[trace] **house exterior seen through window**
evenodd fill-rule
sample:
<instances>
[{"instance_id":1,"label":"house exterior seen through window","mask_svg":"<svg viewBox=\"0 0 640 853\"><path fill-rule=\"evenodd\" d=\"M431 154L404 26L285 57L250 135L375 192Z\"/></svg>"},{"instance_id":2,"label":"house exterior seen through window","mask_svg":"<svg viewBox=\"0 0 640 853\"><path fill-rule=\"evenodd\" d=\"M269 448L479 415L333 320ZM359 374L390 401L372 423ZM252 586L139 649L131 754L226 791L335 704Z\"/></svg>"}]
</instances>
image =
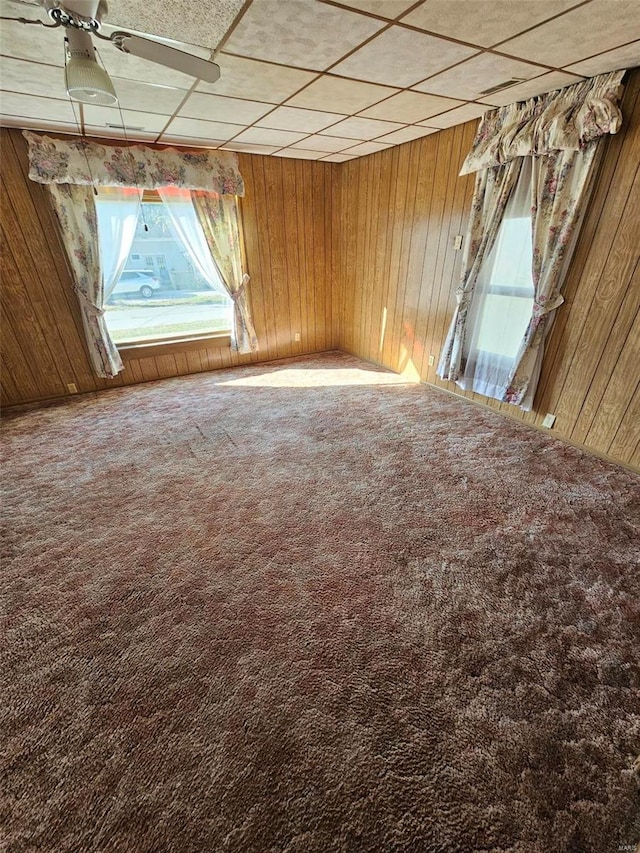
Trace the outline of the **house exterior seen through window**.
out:
<instances>
[{"instance_id":1,"label":"house exterior seen through window","mask_svg":"<svg viewBox=\"0 0 640 853\"><path fill-rule=\"evenodd\" d=\"M232 320L232 302L221 284L216 290L203 277L195 267L186 247L175 230L165 205L153 192L144 194L132 244L121 273L109 294L105 294L105 317L111 337L117 345L174 340L229 332ZM97 206L99 220L104 209L98 199ZM123 216L129 215L125 204L122 208Z\"/></svg>"}]
</instances>

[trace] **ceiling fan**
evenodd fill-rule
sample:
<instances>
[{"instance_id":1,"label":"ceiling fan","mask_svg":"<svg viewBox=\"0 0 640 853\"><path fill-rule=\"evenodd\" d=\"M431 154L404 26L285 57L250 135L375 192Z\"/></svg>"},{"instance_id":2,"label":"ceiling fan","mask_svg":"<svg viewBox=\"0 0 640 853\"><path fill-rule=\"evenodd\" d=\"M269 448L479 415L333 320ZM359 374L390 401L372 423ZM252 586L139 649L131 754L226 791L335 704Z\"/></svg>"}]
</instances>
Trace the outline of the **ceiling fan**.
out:
<instances>
[{"instance_id":1,"label":"ceiling fan","mask_svg":"<svg viewBox=\"0 0 640 853\"><path fill-rule=\"evenodd\" d=\"M105 106L115 105L118 101L116 92L107 72L97 61L92 37L108 41L121 51L165 66L209 83L216 82L220 76L220 69L217 64L177 49L161 42L133 33L117 30L106 36L101 31L102 20L108 10L106 0L38 0L38 4L44 8L53 23L45 26L65 28L66 59L65 79L68 96L81 103ZM19 19L24 23L43 24L41 20Z\"/></svg>"}]
</instances>

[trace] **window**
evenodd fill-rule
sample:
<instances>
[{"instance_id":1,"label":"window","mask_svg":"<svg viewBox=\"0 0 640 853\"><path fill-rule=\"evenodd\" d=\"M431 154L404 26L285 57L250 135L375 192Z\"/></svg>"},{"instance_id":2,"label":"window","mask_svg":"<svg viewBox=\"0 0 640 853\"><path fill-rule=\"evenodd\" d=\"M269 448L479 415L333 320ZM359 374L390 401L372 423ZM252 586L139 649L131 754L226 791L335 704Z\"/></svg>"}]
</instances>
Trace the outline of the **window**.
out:
<instances>
[{"instance_id":1,"label":"window","mask_svg":"<svg viewBox=\"0 0 640 853\"><path fill-rule=\"evenodd\" d=\"M118 345L163 342L208 335L228 333L231 327L233 305L219 278L213 287L194 266L188 249L174 228L168 210L155 192L144 192L130 251L124 261L121 272L109 293L105 293L105 319L112 338ZM107 219L119 213L124 217L134 215L131 201L120 203L109 200L109 192L101 191L96 201L101 242L108 238Z\"/></svg>"},{"instance_id":2,"label":"window","mask_svg":"<svg viewBox=\"0 0 640 853\"><path fill-rule=\"evenodd\" d=\"M506 383L531 317L534 299L534 288L532 276L532 224L530 207L531 159L526 157L516 186L508 203L492 249L479 271L468 320L467 339L465 343L466 362L460 384L463 388L475 391L487 396L498 396Z\"/></svg>"}]
</instances>

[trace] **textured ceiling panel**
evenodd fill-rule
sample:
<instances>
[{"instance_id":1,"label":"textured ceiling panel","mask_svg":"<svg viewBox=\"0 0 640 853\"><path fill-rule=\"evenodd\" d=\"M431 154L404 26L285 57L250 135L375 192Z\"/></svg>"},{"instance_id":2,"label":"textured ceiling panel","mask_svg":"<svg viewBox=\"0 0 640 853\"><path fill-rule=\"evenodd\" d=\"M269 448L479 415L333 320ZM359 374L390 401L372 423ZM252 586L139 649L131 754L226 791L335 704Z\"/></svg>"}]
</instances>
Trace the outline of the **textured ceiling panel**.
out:
<instances>
[{"instance_id":1,"label":"textured ceiling panel","mask_svg":"<svg viewBox=\"0 0 640 853\"><path fill-rule=\"evenodd\" d=\"M348 155L344 153L336 153L334 154L325 155L322 159L322 161L339 163L354 159L356 155Z\"/></svg>"},{"instance_id":2,"label":"textured ceiling panel","mask_svg":"<svg viewBox=\"0 0 640 853\"><path fill-rule=\"evenodd\" d=\"M177 135L195 138L210 138L216 140L228 141L243 130L243 126L239 125L181 117L172 120L167 130L167 134Z\"/></svg>"},{"instance_id":3,"label":"textured ceiling panel","mask_svg":"<svg viewBox=\"0 0 640 853\"><path fill-rule=\"evenodd\" d=\"M212 50L217 47L243 6L245 0L171 0L171 2L150 2L150 0L109 0L109 11L106 19L108 23L122 29L133 29L139 32L171 39L178 39L183 42L206 47Z\"/></svg>"},{"instance_id":4,"label":"textured ceiling panel","mask_svg":"<svg viewBox=\"0 0 640 853\"><path fill-rule=\"evenodd\" d=\"M374 118L393 121L408 122L415 123L454 107L461 105L463 101L415 92L404 91L360 113L362 117Z\"/></svg>"},{"instance_id":5,"label":"textured ceiling panel","mask_svg":"<svg viewBox=\"0 0 640 853\"><path fill-rule=\"evenodd\" d=\"M3 56L10 56L58 66L64 66L64 36L59 28L49 29L39 26L24 25L14 21L3 21L0 30L0 48ZM14 3L9 3L4 0L0 4L0 11L3 16L18 17L23 17L27 19L38 18L37 9L33 15L30 7L21 7Z\"/></svg>"},{"instance_id":6,"label":"textured ceiling panel","mask_svg":"<svg viewBox=\"0 0 640 853\"><path fill-rule=\"evenodd\" d=\"M457 125L478 118L491 107L486 105L469 103L442 114L431 117L420 123L422 125L443 129Z\"/></svg>"},{"instance_id":7,"label":"textured ceiling panel","mask_svg":"<svg viewBox=\"0 0 640 853\"><path fill-rule=\"evenodd\" d=\"M456 0L454 14L451 0L430 0L402 18L402 22L433 32L487 47L500 43L525 29L536 25L577 5L582 0L536 0L536 2L520 2L512 0Z\"/></svg>"},{"instance_id":8,"label":"textured ceiling panel","mask_svg":"<svg viewBox=\"0 0 640 853\"><path fill-rule=\"evenodd\" d=\"M462 63L417 85L415 89L440 95L469 100L481 99L482 91L514 78L527 79L541 74L545 70L538 66L492 54L481 54Z\"/></svg>"},{"instance_id":9,"label":"textured ceiling panel","mask_svg":"<svg viewBox=\"0 0 640 853\"><path fill-rule=\"evenodd\" d=\"M3 115L41 119L45 121L61 121L72 124L76 124L76 118L79 114L78 104L75 107L75 116L74 109L68 100L58 100L3 91L0 104Z\"/></svg>"},{"instance_id":10,"label":"textured ceiling panel","mask_svg":"<svg viewBox=\"0 0 640 853\"><path fill-rule=\"evenodd\" d=\"M341 136L354 139L369 140L381 135L400 129L402 125L398 123L355 117L350 117L324 130L322 135Z\"/></svg>"},{"instance_id":11,"label":"textured ceiling panel","mask_svg":"<svg viewBox=\"0 0 640 853\"><path fill-rule=\"evenodd\" d=\"M640 5L637 0L591 0L588 6L575 9L547 24L542 25L500 46L502 51L556 67L562 67L640 38Z\"/></svg>"},{"instance_id":12,"label":"textured ceiling panel","mask_svg":"<svg viewBox=\"0 0 640 853\"><path fill-rule=\"evenodd\" d=\"M253 127L242 132L238 137L238 141L283 147L290 145L304 138L305 134L298 132L286 131L263 128Z\"/></svg>"},{"instance_id":13,"label":"textured ceiling panel","mask_svg":"<svg viewBox=\"0 0 640 853\"><path fill-rule=\"evenodd\" d=\"M117 108L90 105L84 107L84 120L87 125L97 126L106 129L108 124L118 125L123 123L125 127L133 127L140 131L150 134L159 133L169 121L170 116L129 110L122 110L122 114Z\"/></svg>"},{"instance_id":14,"label":"textured ceiling panel","mask_svg":"<svg viewBox=\"0 0 640 853\"><path fill-rule=\"evenodd\" d=\"M287 104L313 109L324 109L328 108L348 114L354 114L396 93L398 89L327 75L319 78L301 92L290 99Z\"/></svg>"},{"instance_id":15,"label":"textured ceiling panel","mask_svg":"<svg viewBox=\"0 0 640 853\"><path fill-rule=\"evenodd\" d=\"M180 111L181 116L204 119L210 121L248 125L253 123L272 110L273 105L255 101L223 97L202 93L193 93L187 99Z\"/></svg>"},{"instance_id":16,"label":"textured ceiling panel","mask_svg":"<svg viewBox=\"0 0 640 853\"><path fill-rule=\"evenodd\" d=\"M221 69L221 78L213 84L200 81L198 91L229 97L237 97L277 104L282 102L297 92L317 77L315 73L240 57L228 55L223 52L217 56L216 61Z\"/></svg>"},{"instance_id":17,"label":"textured ceiling panel","mask_svg":"<svg viewBox=\"0 0 640 853\"><path fill-rule=\"evenodd\" d=\"M377 142L363 142L347 150L347 153L356 154L360 156L379 152L391 146L390 145Z\"/></svg>"},{"instance_id":18,"label":"textured ceiling panel","mask_svg":"<svg viewBox=\"0 0 640 853\"><path fill-rule=\"evenodd\" d=\"M257 122L257 126L286 130L299 131L314 134L346 118L346 116L341 114L301 109L285 106L278 108Z\"/></svg>"},{"instance_id":19,"label":"textured ceiling panel","mask_svg":"<svg viewBox=\"0 0 640 853\"><path fill-rule=\"evenodd\" d=\"M291 157L295 159L318 160L325 156L325 152L319 151L287 148L289 149L281 149L277 154L277 156L287 157Z\"/></svg>"},{"instance_id":20,"label":"textured ceiling panel","mask_svg":"<svg viewBox=\"0 0 640 853\"><path fill-rule=\"evenodd\" d=\"M262 59L302 68L324 70L341 58L347 52L363 42L385 25L382 21L310 0L297 0L290 2L279 0L253 0L252 4L224 46L226 52Z\"/></svg>"},{"instance_id":21,"label":"textured ceiling panel","mask_svg":"<svg viewBox=\"0 0 640 853\"><path fill-rule=\"evenodd\" d=\"M1 78L3 90L18 92L61 100L67 100L63 69L40 64L21 59L2 57Z\"/></svg>"},{"instance_id":22,"label":"textured ceiling panel","mask_svg":"<svg viewBox=\"0 0 640 853\"><path fill-rule=\"evenodd\" d=\"M312 135L292 146L294 148L324 151L328 153L333 153L341 151L354 145L356 140L349 138L334 137L318 135Z\"/></svg>"},{"instance_id":23,"label":"textured ceiling panel","mask_svg":"<svg viewBox=\"0 0 640 853\"><path fill-rule=\"evenodd\" d=\"M640 41L636 41L629 44L567 67L567 71L589 77L615 70L640 66Z\"/></svg>"},{"instance_id":24,"label":"textured ceiling panel","mask_svg":"<svg viewBox=\"0 0 640 853\"><path fill-rule=\"evenodd\" d=\"M126 138L202 147L223 147L253 153L340 162L478 118L486 110L571 84L587 76L640 65L640 0L315 0L143 0L111 0L102 32L109 36L115 26L156 35L187 52L207 58L215 47L222 77L213 85L117 50L111 43L94 39L100 57L113 81L122 109L71 106L64 85L64 29L2 21L0 66L0 120L5 125L123 138L122 120L128 125ZM0 0L0 15L49 21L42 7ZM482 95L485 90L514 78L523 80L493 95Z\"/></svg>"},{"instance_id":25,"label":"textured ceiling panel","mask_svg":"<svg viewBox=\"0 0 640 853\"><path fill-rule=\"evenodd\" d=\"M398 17L404 13L413 5L415 5L416 0L340 0L341 4L357 10L368 12L392 20Z\"/></svg>"},{"instance_id":26,"label":"textured ceiling panel","mask_svg":"<svg viewBox=\"0 0 640 853\"><path fill-rule=\"evenodd\" d=\"M342 62L333 69L337 74L367 81L401 87L408 87L476 53L475 49L400 27L394 26L384 32Z\"/></svg>"},{"instance_id":27,"label":"textured ceiling panel","mask_svg":"<svg viewBox=\"0 0 640 853\"><path fill-rule=\"evenodd\" d=\"M580 82L581 77L559 71L551 72L483 98L485 102L497 106L502 106L533 97L539 94Z\"/></svg>"},{"instance_id":28,"label":"textured ceiling panel","mask_svg":"<svg viewBox=\"0 0 640 853\"><path fill-rule=\"evenodd\" d=\"M399 144L411 141L418 138L437 132L438 128L431 128L416 126L410 126L380 137L375 141L383 143Z\"/></svg>"}]
</instances>

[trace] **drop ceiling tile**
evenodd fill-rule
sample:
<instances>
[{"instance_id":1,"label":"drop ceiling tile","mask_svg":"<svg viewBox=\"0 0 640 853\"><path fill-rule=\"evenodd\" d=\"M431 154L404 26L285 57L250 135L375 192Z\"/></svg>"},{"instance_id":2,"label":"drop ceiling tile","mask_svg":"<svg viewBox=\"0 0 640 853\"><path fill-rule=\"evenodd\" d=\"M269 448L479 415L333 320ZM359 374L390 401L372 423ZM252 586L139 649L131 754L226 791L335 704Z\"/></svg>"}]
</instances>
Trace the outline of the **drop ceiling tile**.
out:
<instances>
[{"instance_id":1,"label":"drop ceiling tile","mask_svg":"<svg viewBox=\"0 0 640 853\"><path fill-rule=\"evenodd\" d=\"M376 142L365 142L351 148L344 153L356 154L361 156L379 152L392 146L388 144L383 144Z\"/></svg>"},{"instance_id":2,"label":"drop ceiling tile","mask_svg":"<svg viewBox=\"0 0 640 853\"><path fill-rule=\"evenodd\" d=\"M439 128L433 128L422 126L409 126L402 129L380 137L376 141L381 143L400 144L405 143L430 134L438 132Z\"/></svg>"},{"instance_id":3,"label":"drop ceiling tile","mask_svg":"<svg viewBox=\"0 0 640 853\"><path fill-rule=\"evenodd\" d=\"M0 30L0 48L2 55L31 60L60 67L64 66L64 47L63 34L61 28L48 29L38 26L25 25L14 21L3 21ZM3 13L10 17L23 17L27 19L38 19L45 20L46 16L43 10L37 7L19 6L15 4L3 4Z\"/></svg>"},{"instance_id":4,"label":"drop ceiling tile","mask_svg":"<svg viewBox=\"0 0 640 853\"><path fill-rule=\"evenodd\" d=\"M142 33L147 33L170 39L178 38L194 44L207 46L211 49L217 47L243 6L244 0L207 0L206 4L196 4L187 0L174 0L170 3L154 3L147 0L110 0L107 18L108 24L117 25L119 29L134 29Z\"/></svg>"},{"instance_id":5,"label":"drop ceiling tile","mask_svg":"<svg viewBox=\"0 0 640 853\"><path fill-rule=\"evenodd\" d=\"M314 109L332 109L350 115L368 107L377 102L392 95L398 91L394 88L328 75L322 75L305 89L290 99L288 105Z\"/></svg>"},{"instance_id":6,"label":"drop ceiling tile","mask_svg":"<svg viewBox=\"0 0 640 853\"><path fill-rule=\"evenodd\" d=\"M52 121L59 121L71 124L76 124L76 120L72 106L69 100L56 100L42 97L6 92L2 92L0 103L0 113L9 116L21 116L35 120ZM77 106L75 115L80 116Z\"/></svg>"},{"instance_id":7,"label":"drop ceiling tile","mask_svg":"<svg viewBox=\"0 0 640 853\"><path fill-rule=\"evenodd\" d=\"M416 0L340 0L341 4L359 10L367 12L392 20L397 18L413 5L415 4Z\"/></svg>"},{"instance_id":8,"label":"drop ceiling tile","mask_svg":"<svg viewBox=\"0 0 640 853\"><path fill-rule=\"evenodd\" d=\"M190 95L180 111L180 116L210 120L227 123L250 125L273 109L273 105L260 102L224 97L197 92Z\"/></svg>"},{"instance_id":9,"label":"drop ceiling tile","mask_svg":"<svg viewBox=\"0 0 640 853\"><path fill-rule=\"evenodd\" d=\"M354 139L316 135L312 135L301 141L296 143L293 147L303 149L323 151L329 153L334 153L354 145Z\"/></svg>"},{"instance_id":10,"label":"drop ceiling tile","mask_svg":"<svg viewBox=\"0 0 640 853\"><path fill-rule=\"evenodd\" d=\"M322 159L323 162L330 162L339 163L354 159L358 155L349 155L342 153L336 153L324 156Z\"/></svg>"},{"instance_id":11,"label":"drop ceiling tile","mask_svg":"<svg viewBox=\"0 0 640 853\"><path fill-rule=\"evenodd\" d=\"M502 106L525 100L540 94L567 86L581 81L583 78L564 72L550 72L541 76L498 92L482 99L486 102L496 106Z\"/></svg>"},{"instance_id":12,"label":"drop ceiling tile","mask_svg":"<svg viewBox=\"0 0 640 853\"><path fill-rule=\"evenodd\" d=\"M318 160L324 156L326 152L319 151L289 148L285 148L277 152L274 156L299 159L314 160Z\"/></svg>"},{"instance_id":13,"label":"drop ceiling tile","mask_svg":"<svg viewBox=\"0 0 640 853\"><path fill-rule=\"evenodd\" d=\"M118 125L124 124L126 129L130 128L137 131L157 135L165 126L169 120L170 116L129 110L120 110L114 107L107 107L91 105L84 105L84 120L86 125L97 127L106 128L107 123Z\"/></svg>"},{"instance_id":14,"label":"drop ceiling tile","mask_svg":"<svg viewBox=\"0 0 640 853\"><path fill-rule=\"evenodd\" d=\"M121 108L126 109L172 115L185 97L187 91L178 88L152 84L120 78L111 77Z\"/></svg>"},{"instance_id":15,"label":"drop ceiling tile","mask_svg":"<svg viewBox=\"0 0 640 853\"><path fill-rule=\"evenodd\" d=\"M221 69L221 77L213 84L201 81L197 87L197 91L230 97L236 97L277 104L287 99L317 77L316 73L272 64L246 58L233 56L222 53L215 59Z\"/></svg>"},{"instance_id":16,"label":"drop ceiling tile","mask_svg":"<svg viewBox=\"0 0 640 853\"><path fill-rule=\"evenodd\" d=\"M455 0L455 4L448 0L430 0L404 16L402 22L425 30L487 47L494 45L577 5L582 0L538 0L528 3L511 0Z\"/></svg>"},{"instance_id":17,"label":"drop ceiling tile","mask_svg":"<svg viewBox=\"0 0 640 853\"><path fill-rule=\"evenodd\" d=\"M397 26L393 26L375 38L332 69L334 73L367 81L402 87L408 87L476 53L474 48L467 47L432 36Z\"/></svg>"},{"instance_id":18,"label":"drop ceiling tile","mask_svg":"<svg viewBox=\"0 0 640 853\"><path fill-rule=\"evenodd\" d=\"M322 132L323 135L338 136L355 139L369 140L382 135L402 128L402 124L395 122L390 122L354 117L350 117L336 124Z\"/></svg>"},{"instance_id":19,"label":"drop ceiling tile","mask_svg":"<svg viewBox=\"0 0 640 853\"><path fill-rule=\"evenodd\" d=\"M197 139L210 139L225 142L234 137L243 130L243 125L232 124L181 117L178 117L173 119L167 129L166 133L172 136L182 136Z\"/></svg>"},{"instance_id":20,"label":"drop ceiling tile","mask_svg":"<svg viewBox=\"0 0 640 853\"><path fill-rule=\"evenodd\" d=\"M256 154L269 155L278 150L278 146L254 145L248 143L232 142L228 142L220 147L226 150L232 150L237 152L252 153Z\"/></svg>"},{"instance_id":21,"label":"drop ceiling tile","mask_svg":"<svg viewBox=\"0 0 640 853\"><path fill-rule=\"evenodd\" d=\"M460 105L464 101L409 91L404 91L360 113L360 116L408 123L412 123L424 120L431 116Z\"/></svg>"},{"instance_id":22,"label":"drop ceiling tile","mask_svg":"<svg viewBox=\"0 0 640 853\"><path fill-rule=\"evenodd\" d=\"M492 107L480 104L466 104L462 106L437 116L431 117L419 124L426 126L435 127L439 129L443 129L467 122L475 118L478 118Z\"/></svg>"},{"instance_id":23,"label":"drop ceiling tile","mask_svg":"<svg viewBox=\"0 0 640 853\"><path fill-rule=\"evenodd\" d=\"M632 68L640 65L640 41L635 41L630 44L623 46L567 67L566 70L589 77L615 70Z\"/></svg>"},{"instance_id":24,"label":"drop ceiling tile","mask_svg":"<svg viewBox=\"0 0 640 853\"><path fill-rule=\"evenodd\" d=\"M485 53L470 59L455 67L434 76L413 87L420 91L468 100L474 100L481 97L481 92L505 81L515 78L527 79L541 74L545 70L538 66L493 54Z\"/></svg>"},{"instance_id":25,"label":"drop ceiling tile","mask_svg":"<svg viewBox=\"0 0 640 853\"><path fill-rule=\"evenodd\" d=\"M590 2L501 45L502 51L559 68L573 64L583 59L640 38L640 14L637 0L592 0Z\"/></svg>"},{"instance_id":26,"label":"drop ceiling tile","mask_svg":"<svg viewBox=\"0 0 640 853\"><path fill-rule=\"evenodd\" d=\"M277 129L297 131L308 133L315 133L326 128L348 117L341 114L281 106L257 122L257 126Z\"/></svg>"},{"instance_id":27,"label":"drop ceiling tile","mask_svg":"<svg viewBox=\"0 0 640 853\"><path fill-rule=\"evenodd\" d=\"M237 141L265 145L272 145L278 147L284 147L292 144L304 138L304 134L302 133L254 127L245 130L238 136Z\"/></svg>"},{"instance_id":28,"label":"drop ceiling tile","mask_svg":"<svg viewBox=\"0 0 640 853\"><path fill-rule=\"evenodd\" d=\"M10 91L63 100L68 98L64 82L64 69L20 59L1 56L0 61L0 77L2 89Z\"/></svg>"},{"instance_id":29,"label":"drop ceiling tile","mask_svg":"<svg viewBox=\"0 0 640 853\"><path fill-rule=\"evenodd\" d=\"M254 0L224 46L226 52L308 69L324 70L360 44L384 26L384 22L353 12L310 0L296 0L290 3L279 0Z\"/></svg>"},{"instance_id":30,"label":"drop ceiling tile","mask_svg":"<svg viewBox=\"0 0 640 853\"><path fill-rule=\"evenodd\" d=\"M77 125L60 121L36 119L36 120L20 116L0 115L0 126L8 127L25 128L40 131L54 131L72 135L79 135L79 130Z\"/></svg>"}]
</instances>

